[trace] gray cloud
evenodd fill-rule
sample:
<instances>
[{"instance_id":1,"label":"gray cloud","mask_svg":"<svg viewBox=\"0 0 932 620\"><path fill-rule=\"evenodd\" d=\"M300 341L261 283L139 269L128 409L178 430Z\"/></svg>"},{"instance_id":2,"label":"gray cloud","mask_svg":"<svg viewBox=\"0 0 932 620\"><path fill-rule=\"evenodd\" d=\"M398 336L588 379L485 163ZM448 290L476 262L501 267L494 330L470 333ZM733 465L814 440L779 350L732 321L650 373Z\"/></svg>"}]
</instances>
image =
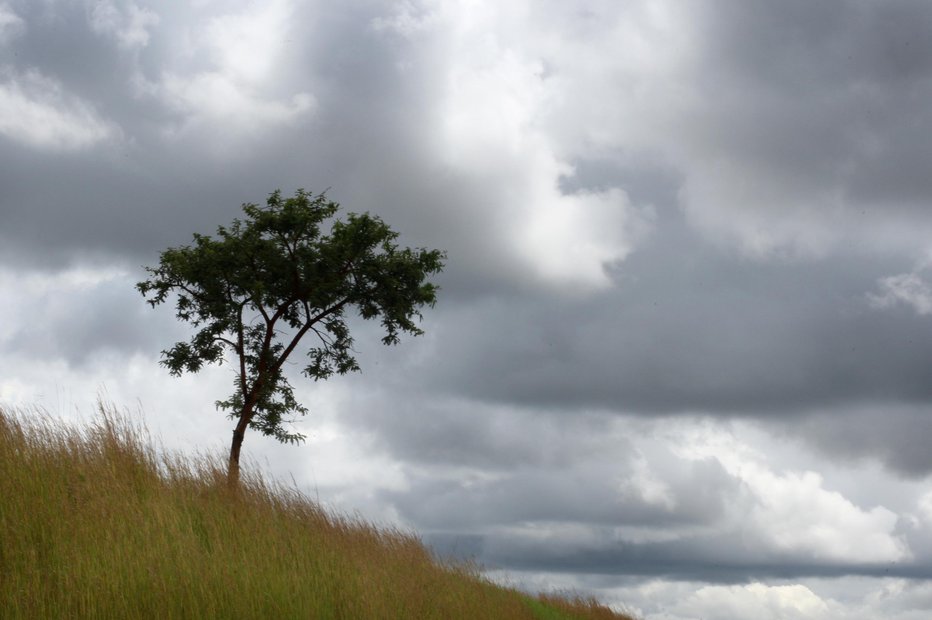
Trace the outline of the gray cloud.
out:
<instances>
[{"instance_id":1,"label":"gray cloud","mask_svg":"<svg viewBox=\"0 0 932 620\"><path fill-rule=\"evenodd\" d=\"M906 309L879 310L871 305L867 294L881 275L894 268L895 262L870 260L854 252L800 267L791 263L764 264L739 260L704 243L672 222L617 271L618 288L585 300L546 300L529 296L489 297L466 308L445 308L440 331L457 358L446 364L423 369L441 386L468 397L546 407L597 408L634 413L706 412L727 415L786 415L820 406L838 406L863 400L925 403L930 396L924 369L931 363L926 319Z\"/></svg>"},{"instance_id":2,"label":"gray cloud","mask_svg":"<svg viewBox=\"0 0 932 620\"><path fill-rule=\"evenodd\" d=\"M386 496L408 519L429 531L467 531L498 526L516 526L529 523L539 524L540 535L564 526L570 529L593 528L597 531L623 527L657 529L709 525L723 516L726 495L736 490L716 463L701 463L681 474L674 487L659 497L642 497L643 489L631 489L627 483L636 475L628 453L613 461L605 457L588 464L575 464L564 469L516 470L503 477L463 476L447 479L435 476L419 481L403 495L395 493ZM674 511L665 501L674 496L678 503ZM533 538L533 532L527 532L529 538Z\"/></svg>"},{"instance_id":3,"label":"gray cloud","mask_svg":"<svg viewBox=\"0 0 932 620\"><path fill-rule=\"evenodd\" d=\"M61 275L49 274L34 276L36 293L9 302L7 319L13 327L2 341L5 350L19 358L35 360L62 359L75 368L82 368L102 355L130 356L138 353L155 357L162 348L168 348L171 337L184 338L183 333L173 321L170 312L158 317L150 317L148 308L133 289L134 279L131 274L117 273L99 282L82 280L82 272L72 272ZM139 329L146 323L151 329Z\"/></svg>"},{"instance_id":4,"label":"gray cloud","mask_svg":"<svg viewBox=\"0 0 932 620\"><path fill-rule=\"evenodd\" d=\"M732 535L693 540L688 543L649 543L643 544L603 543L588 549L561 546L558 541L549 540L550 548L542 548L539 540L516 541L507 537L482 540L483 558L492 565L537 570L544 568L557 572L574 572L609 575L648 575L686 580L700 578L705 582L740 583L770 579L796 579L808 577L868 576L875 577L897 577L920 580L929 579L932 567L910 563L878 563L872 564L840 563L824 563L780 557L754 559L740 556L734 544Z\"/></svg>"},{"instance_id":5,"label":"gray cloud","mask_svg":"<svg viewBox=\"0 0 932 620\"><path fill-rule=\"evenodd\" d=\"M591 59L571 46L560 47L556 66L566 68L574 94L564 113L589 116L588 141L567 140L568 148L585 151L623 147L643 157L666 157L684 176L682 203L692 223L721 244L738 245L753 256L823 255L849 243L916 252L924 247L930 225L925 208L930 189L920 164L928 154L919 137L929 120L923 101L932 54L928 44L929 12L920 2L898 2L881 5L847 1L826 9L795 3L773 6L760 2L743 3L724 1L709 6L684 8L671 3L652 13L636 7L616 12L588 37L592 45L624 57L633 47L641 62L591 66ZM615 95L608 99L594 99L608 89Z\"/></svg>"},{"instance_id":6,"label":"gray cloud","mask_svg":"<svg viewBox=\"0 0 932 620\"><path fill-rule=\"evenodd\" d=\"M903 475L913 478L923 479L932 472L932 460L925 441L932 429L928 405L924 402L914 406L899 406L883 403L872 405L866 404L854 407L845 412L845 424L838 424L839 415L834 412L817 412L798 422L801 426L795 433L832 456L850 459L876 459Z\"/></svg>"},{"instance_id":7,"label":"gray cloud","mask_svg":"<svg viewBox=\"0 0 932 620\"><path fill-rule=\"evenodd\" d=\"M124 362L141 353L152 360L183 333L167 308L148 310L131 286L161 250L212 231L276 188L324 190L351 211L374 210L402 233L402 243L447 249L440 304L425 317L426 336L388 349L378 344L377 326L353 323L364 373L319 386L293 382L323 415L300 422L304 430L324 429L314 446L339 461L321 488L417 526L437 545L505 568L725 581L853 574L927 579L931 545L921 486L932 468L921 440L931 399L932 335L923 286L932 231L929 150L932 9L921 0L822 4L727 0L685 7L678 3L351 3L287 2L179 5L13 1L0 4L0 285L9 303L0 308L0 346L5 362L0 394L15 393L58 361L80 380L108 373L126 379L125 393L160 393L164 375L138 385ZM78 285L64 277L76 269L123 274ZM282 457L305 483L309 458L297 450ZM757 428L768 440L746 441L729 423ZM712 439L703 458L689 456L709 424ZM778 444L807 446L805 468ZM171 405L185 410L180 381ZM881 465L861 486L864 468Z\"/></svg>"}]
</instances>

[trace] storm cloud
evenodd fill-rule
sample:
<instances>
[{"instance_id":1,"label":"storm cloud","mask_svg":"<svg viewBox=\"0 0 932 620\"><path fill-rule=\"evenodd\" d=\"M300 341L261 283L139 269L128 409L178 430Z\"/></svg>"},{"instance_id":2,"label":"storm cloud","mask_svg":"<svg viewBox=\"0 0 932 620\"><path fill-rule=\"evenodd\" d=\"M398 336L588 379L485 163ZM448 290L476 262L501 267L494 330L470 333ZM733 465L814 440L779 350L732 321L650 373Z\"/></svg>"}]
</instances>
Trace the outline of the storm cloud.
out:
<instances>
[{"instance_id":1,"label":"storm cloud","mask_svg":"<svg viewBox=\"0 0 932 620\"><path fill-rule=\"evenodd\" d=\"M186 334L167 308L151 311L132 287L162 250L215 230L276 189L323 191L350 211L376 213L401 233L401 243L447 250L439 303L424 316L425 336L385 349L375 325L352 320L363 373L313 385L295 376L296 393L313 413L296 423L309 444L286 448L250 435L245 452L331 506L418 530L441 553L472 557L530 587L577 586L635 606L649 619L769 617L919 617L929 602L921 583L932 573L932 460L924 442L932 430L932 182L929 176L932 85L932 8L920 0L812 2L610 2L306 1L161 3L6 0L0 6L0 402L44 406L67 417L72 407L88 407L101 387L120 404L139 403L149 425L171 446L220 448L230 429L212 405L231 388L226 366L176 380L158 366L159 352ZM871 596L842 595L846 585Z\"/></svg>"}]
</instances>

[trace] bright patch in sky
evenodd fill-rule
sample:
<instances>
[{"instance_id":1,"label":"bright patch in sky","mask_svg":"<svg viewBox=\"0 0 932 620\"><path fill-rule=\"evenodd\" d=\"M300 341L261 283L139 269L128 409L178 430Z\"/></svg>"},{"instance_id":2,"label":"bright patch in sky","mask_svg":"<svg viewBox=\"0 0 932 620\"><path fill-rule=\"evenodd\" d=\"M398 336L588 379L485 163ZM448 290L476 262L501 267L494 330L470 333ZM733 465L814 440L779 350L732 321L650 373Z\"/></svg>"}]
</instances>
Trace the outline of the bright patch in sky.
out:
<instances>
[{"instance_id":1,"label":"bright patch in sky","mask_svg":"<svg viewBox=\"0 0 932 620\"><path fill-rule=\"evenodd\" d=\"M21 73L8 66L0 70L0 134L28 147L51 151L74 151L88 148L105 141L117 138L122 134L117 126L101 117L92 104L67 92L63 85L55 79L44 76L34 69Z\"/></svg>"},{"instance_id":2,"label":"bright patch in sky","mask_svg":"<svg viewBox=\"0 0 932 620\"><path fill-rule=\"evenodd\" d=\"M114 37L120 46L126 49L144 48L148 44L151 34L150 30L159 24L159 17L153 10L139 6L131 2L118 4L108 0L98 0L90 10L90 21L94 30Z\"/></svg>"}]
</instances>

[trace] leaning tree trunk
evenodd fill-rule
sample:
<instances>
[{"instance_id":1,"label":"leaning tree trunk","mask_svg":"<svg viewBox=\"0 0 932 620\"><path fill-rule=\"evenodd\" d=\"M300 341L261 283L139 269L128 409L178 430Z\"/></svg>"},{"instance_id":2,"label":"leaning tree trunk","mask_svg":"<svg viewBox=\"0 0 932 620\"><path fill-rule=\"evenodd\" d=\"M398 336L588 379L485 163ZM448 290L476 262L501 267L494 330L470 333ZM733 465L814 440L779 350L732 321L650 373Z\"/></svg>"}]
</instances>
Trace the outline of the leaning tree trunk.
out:
<instances>
[{"instance_id":1,"label":"leaning tree trunk","mask_svg":"<svg viewBox=\"0 0 932 620\"><path fill-rule=\"evenodd\" d=\"M234 430L229 457L228 470L228 483L233 487L238 486L240 474L240 453L245 434L247 428L252 414L244 409Z\"/></svg>"}]
</instances>

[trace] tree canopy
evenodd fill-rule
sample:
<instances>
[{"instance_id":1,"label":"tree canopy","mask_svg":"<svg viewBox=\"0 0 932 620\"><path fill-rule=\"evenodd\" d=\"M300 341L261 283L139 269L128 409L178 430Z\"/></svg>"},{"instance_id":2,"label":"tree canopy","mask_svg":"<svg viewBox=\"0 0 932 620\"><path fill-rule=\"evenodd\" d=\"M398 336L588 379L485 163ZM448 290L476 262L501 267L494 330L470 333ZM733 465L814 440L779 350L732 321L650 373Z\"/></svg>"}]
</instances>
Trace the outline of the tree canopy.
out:
<instances>
[{"instance_id":1,"label":"tree canopy","mask_svg":"<svg viewBox=\"0 0 932 620\"><path fill-rule=\"evenodd\" d=\"M402 333L421 335L417 320L422 319L421 307L434 305L438 288L427 277L442 271L445 254L438 250L402 248L396 244L397 234L377 216L349 213L344 221L336 218L340 206L322 194L315 195L302 189L286 199L276 189L263 207L249 203L242 205L246 218L218 228L215 237L195 234L191 245L163 250L158 267L145 267L150 277L135 286L153 307L173 299L177 318L195 327L194 336L163 351L161 363L175 376L200 370L204 365L233 359L237 367L233 394L215 404L236 421L229 462L231 480L238 480L240 447L247 427L286 442L300 442L304 437L285 426L294 416L307 414L307 409L297 401L283 366L307 335L311 340L302 374L315 380L359 370L346 317L352 308L364 319L379 319L384 330L383 344L396 344Z\"/></svg>"}]
</instances>

